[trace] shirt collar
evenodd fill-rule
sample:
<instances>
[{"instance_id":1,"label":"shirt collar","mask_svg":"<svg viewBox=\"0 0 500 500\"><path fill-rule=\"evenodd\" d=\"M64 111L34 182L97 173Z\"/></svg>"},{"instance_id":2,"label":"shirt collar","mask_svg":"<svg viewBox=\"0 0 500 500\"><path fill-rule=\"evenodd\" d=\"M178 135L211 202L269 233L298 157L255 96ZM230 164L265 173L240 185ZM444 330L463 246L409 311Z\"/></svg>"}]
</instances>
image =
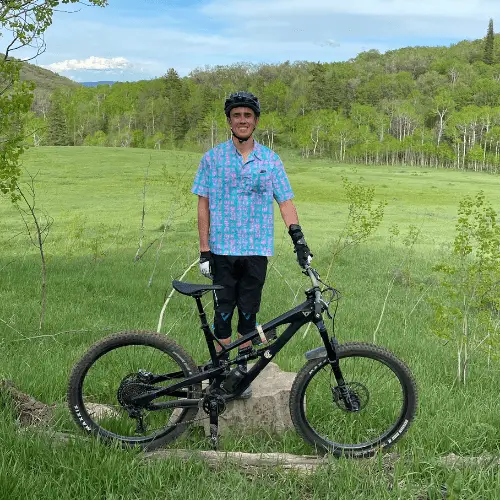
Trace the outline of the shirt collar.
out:
<instances>
[{"instance_id":1,"label":"shirt collar","mask_svg":"<svg viewBox=\"0 0 500 500\"><path fill-rule=\"evenodd\" d=\"M261 160L262 160L262 147L254 138L254 146L253 153L256 159Z\"/></svg>"},{"instance_id":2,"label":"shirt collar","mask_svg":"<svg viewBox=\"0 0 500 500\"><path fill-rule=\"evenodd\" d=\"M262 145L255 140L255 137L254 139L254 147L250 154L258 160L262 160ZM239 152L234 144L232 137L229 141L234 149L234 153L238 154Z\"/></svg>"}]
</instances>

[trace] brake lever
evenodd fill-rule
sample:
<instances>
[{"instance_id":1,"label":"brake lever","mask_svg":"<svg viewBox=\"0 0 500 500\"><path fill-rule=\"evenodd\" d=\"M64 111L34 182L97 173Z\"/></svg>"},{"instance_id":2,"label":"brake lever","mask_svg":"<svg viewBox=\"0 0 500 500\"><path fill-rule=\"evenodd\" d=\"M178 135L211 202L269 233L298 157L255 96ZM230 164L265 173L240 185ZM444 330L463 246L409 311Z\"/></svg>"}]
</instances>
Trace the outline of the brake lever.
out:
<instances>
[{"instance_id":1,"label":"brake lever","mask_svg":"<svg viewBox=\"0 0 500 500\"><path fill-rule=\"evenodd\" d=\"M329 303L328 303L323 299L321 299L320 302L324 307L324 309L329 319L333 319L333 317L330 312L329 309Z\"/></svg>"}]
</instances>

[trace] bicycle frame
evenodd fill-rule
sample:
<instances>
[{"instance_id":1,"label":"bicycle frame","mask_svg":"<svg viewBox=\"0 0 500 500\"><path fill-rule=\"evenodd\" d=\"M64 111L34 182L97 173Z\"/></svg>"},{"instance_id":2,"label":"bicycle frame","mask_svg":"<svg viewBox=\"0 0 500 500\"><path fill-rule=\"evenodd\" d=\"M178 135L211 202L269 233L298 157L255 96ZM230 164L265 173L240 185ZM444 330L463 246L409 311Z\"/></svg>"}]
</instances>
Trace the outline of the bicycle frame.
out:
<instances>
[{"instance_id":1,"label":"bicycle frame","mask_svg":"<svg viewBox=\"0 0 500 500\"><path fill-rule=\"evenodd\" d=\"M337 343L334 337L330 339L321 314L329 307L322 299L317 272L309 266L305 271L311 279L313 287L306 291L307 300L289 311L262 325L262 330L264 334L283 324L290 324L276 339L272 344L259 346L250 353L245 355L238 355L234 360L222 362L224 354L251 340L261 336L257 329L227 345L220 343L210 329L201 300L201 294L194 297L196 301L201 323L211 358L213 367L198 374L188 376L182 381L157 390L153 390L132 399L136 404L147 406L149 410L162 409L173 407L191 407L199 405L200 399L183 399L170 402L152 403L154 399L164 396L186 396L186 392L179 391L206 380L211 380L214 387L219 387L227 373L227 367L244 360L259 359L248 371L240 381L235 392L223 396L225 401L230 401L238 397L255 379L277 354L289 341L301 327L308 323L313 322L317 328L323 341L327 356L338 384L342 388L345 384L340 369L336 352ZM185 376L182 372L177 372L163 375L153 375L148 379L148 383L153 384ZM214 342L219 344L221 350L217 353Z\"/></svg>"}]
</instances>

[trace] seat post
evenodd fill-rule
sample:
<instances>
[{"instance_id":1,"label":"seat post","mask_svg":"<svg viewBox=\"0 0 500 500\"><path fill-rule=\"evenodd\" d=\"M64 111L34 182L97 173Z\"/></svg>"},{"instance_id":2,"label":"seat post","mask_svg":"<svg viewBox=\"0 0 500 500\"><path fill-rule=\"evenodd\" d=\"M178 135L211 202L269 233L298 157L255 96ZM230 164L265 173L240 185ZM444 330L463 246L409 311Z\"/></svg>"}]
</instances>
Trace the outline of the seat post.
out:
<instances>
[{"instance_id":1,"label":"seat post","mask_svg":"<svg viewBox=\"0 0 500 500\"><path fill-rule=\"evenodd\" d=\"M208 349L212 360L214 360L216 356L216 350L214 344L214 339L222 347L221 343L213 336L208 323L206 314L203 307L201 300L201 296L194 296L196 301L201 322L201 327L204 333Z\"/></svg>"},{"instance_id":2,"label":"seat post","mask_svg":"<svg viewBox=\"0 0 500 500\"><path fill-rule=\"evenodd\" d=\"M200 296L196 296L193 298L195 298L200 318L203 330L204 329L209 326L207 320L206 314L203 307Z\"/></svg>"}]
</instances>

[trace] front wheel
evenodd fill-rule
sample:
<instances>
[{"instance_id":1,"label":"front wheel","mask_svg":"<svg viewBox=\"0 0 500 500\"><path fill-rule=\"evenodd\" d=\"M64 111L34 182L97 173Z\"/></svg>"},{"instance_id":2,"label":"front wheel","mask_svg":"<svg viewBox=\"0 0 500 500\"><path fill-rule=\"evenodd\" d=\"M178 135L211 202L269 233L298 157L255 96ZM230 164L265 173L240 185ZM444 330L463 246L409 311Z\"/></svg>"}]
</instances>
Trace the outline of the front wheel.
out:
<instances>
[{"instance_id":1,"label":"front wheel","mask_svg":"<svg viewBox=\"0 0 500 500\"><path fill-rule=\"evenodd\" d=\"M152 404L139 404L134 398L181 381L198 372L197 366L189 355L177 344L163 335L143 332L125 332L109 336L96 343L73 368L68 386L68 402L70 411L76 423L88 432L110 441L115 440L125 445L153 449L176 439L196 416L199 408L185 405L186 400L201 398L201 383L193 384L179 390L172 396L165 396L155 399Z\"/></svg>"},{"instance_id":2,"label":"front wheel","mask_svg":"<svg viewBox=\"0 0 500 500\"><path fill-rule=\"evenodd\" d=\"M415 382L407 366L387 350L373 345L360 343L348 343L337 347L339 363L346 386L339 387L327 358L323 357L310 360L299 372L292 386L290 397L290 410L293 423L300 436L320 453L328 452L337 456L364 457L372 456L379 450L384 450L396 442L407 430L414 417L417 406L417 391Z\"/></svg>"}]
</instances>

